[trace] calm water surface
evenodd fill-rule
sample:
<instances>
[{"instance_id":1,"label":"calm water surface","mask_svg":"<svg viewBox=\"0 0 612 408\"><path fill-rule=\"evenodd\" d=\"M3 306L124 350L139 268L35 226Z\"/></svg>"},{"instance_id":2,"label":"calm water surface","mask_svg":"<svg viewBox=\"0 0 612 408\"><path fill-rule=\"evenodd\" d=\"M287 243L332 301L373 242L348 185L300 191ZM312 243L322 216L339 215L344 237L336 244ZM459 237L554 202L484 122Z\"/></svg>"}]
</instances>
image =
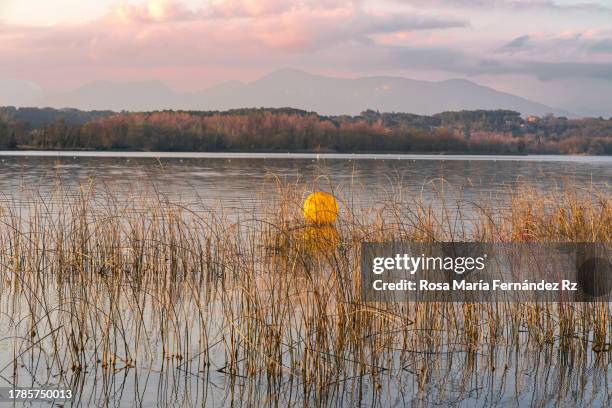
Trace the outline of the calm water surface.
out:
<instances>
[{"instance_id":1,"label":"calm water surface","mask_svg":"<svg viewBox=\"0 0 612 408\"><path fill-rule=\"evenodd\" d=\"M496 206L505 206L510 188L524 182L544 193L569 184L610 194L612 175L612 157L528 156L523 157L370 155L252 154L109 153L39 152L0 152L0 202L27 205L31 188L49 196L60 181L67 196L78 194L79 186L89 183L106 188L118 196L161 194L176 202L205 206L219 203L239 209L256 209L263 196L275 188L275 180L296 183L302 182L315 188L330 190L351 205L370 206L387 199L418 197L434 206L441 205L441 196L450 197L468 204L488 200ZM327 404L338 406L517 406L609 406L612 402L610 360L589 352L575 364L554 345L535 350L519 351L513 347L467 351L459 345L440 354L414 356L415 368L424 358L431 369L431 379L424 380L421 372L411 366L397 367L376 397L368 397L374 386L357 378L342 379L343 385L327 397ZM118 371L106 378L93 368L74 375L71 386L80 393L75 406L213 406L250 405L254 401L266 401L269 390L254 385L256 395L242 402L243 394L251 385L246 378L231 379L221 371L225 349L213 336L211 342L212 367L205 373L175 362L158 364L133 370ZM51 378L57 374L38 361L46 361L36 347L27 347L28 342L9 336L0 342L0 386L8 386L13 381L30 386L36 377ZM27 322L30 311L19 306L19 298L0 289L0 308L3 313L12 312L17 322ZM300 401L299 385L288 378L280 387L286 405L305 406L313 401ZM14 354L19 354L23 363L17 377L10 377ZM489 356L493 356L497 370L491 370ZM358 400L354 392L358 387L363 393ZM429 380L424 392L418 384ZM17 351L12 344L23 344ZM126 323L131 321L126 311Z\"/></svg>"},{"instance_id":2,"label":"calm water surface","mask_svg":"<svg viewBox=\"0 0 612 408\"><path fill-rule=\"evenodd\" d=\"M255 208L265 193L274 189L276 178L289 183L304 182L315 188L333 190L335 194L354 205L372 205L381 200L414 197L420 197L434 206L440 201L442 195L468 203L490 200L496 205L503 206L509 188L518 184L527 184L541 191L548 191L568 184L609 192L612 176L612 157L558 156L460 156L370 155L258 154L83 152L0 152L0 199L16 202L28 199L23 195L24 187L39 189L43 195L51 191L60 179L66 195L77 194L79 185L92 182L97 186L103 186L118 195L137 192L141 194L162 194L174 201L212 205L222 201L226 207Z\"/></svg>"}]
</instances>

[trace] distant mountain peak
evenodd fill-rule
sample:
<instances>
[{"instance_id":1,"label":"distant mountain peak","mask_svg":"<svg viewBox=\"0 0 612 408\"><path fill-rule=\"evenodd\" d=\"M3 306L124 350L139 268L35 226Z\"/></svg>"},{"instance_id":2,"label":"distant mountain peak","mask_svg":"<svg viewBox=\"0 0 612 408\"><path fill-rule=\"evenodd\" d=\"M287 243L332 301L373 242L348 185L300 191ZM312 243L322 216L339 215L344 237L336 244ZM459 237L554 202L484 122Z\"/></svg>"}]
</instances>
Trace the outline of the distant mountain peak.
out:
<instances>
[{"instance_id":1,"label":"distant mountain peak","mask_svg":"<svg viewBox=\"0 0 612 408\"><path fill-rule=\"evenodd\" d=\"M444 111L486 109L511 109L526 115L531 114L542 115L550 112L558 115L571 116L567 112L547 106L462 79L452 79L438 82L416 80L391 76L379 76L356 78L338 78L313 74L295 68L285 68L271 72L252 82L229 81L199 92L181 93L175 92L159 81L152 80L125 82L96 81L68 93L54 95L43 101L49 106L88 109L137 110L172 109L221 110L236 108L263 107L279 108L289 107L331 115L342 114L357 114L368 109L383 111L403 112L428 115Z\"/></svg>"},{"instance_id":2,"label":"distant mountain peak","mask_svg":"<svg viewBox=\"0 0 612 408\"><path fill-rule=\"evenodd\" d=\"M244 82L236 80L230 80L212 86L208 88L205 90L206 92L213 91L220 91L234 89L244 86L245 84Z\"/></svg>"},{"instance_id":3,"label":"distant mountain peak","mask_svg":"<svg viewBox=\"0 0 612 408\"><path fill-rule=\"evenodd\" d=\"M263 82L286 81L310 81L314 79L325 79L326 77L313 74L307 72L302 70L291 68L285 68L276 70L268 74L264 75L251 83Z\"/></svg>"},{"instance_id":4,"label":"distant mountain peak","mask_svg":"<svg viewBox=\"0 0 612 408\"><path fill-rule=\"evenodd\" d=\"M266 77L289 76L306 76L311 77L316 75L300 69L288 67L284 67L286 68L281 68L264 75L262 78Z\"/></svg>"},{"instance_id":5,"label":"distant mountain peak","mask_svg":"<svg viewBox=\"0 0 612 408\"><path fill-rule=\"evenodd\" d=\"M153 88L164 89L169 91L171 90L167 85L160 81L152 79L150 80L124 81L116 81L100 79L101 80L96 80L83 85L71 92L75 92L81 89L94 89L102 87L111 87L134 88Z\"/></svg>"},{"instance_id":6,"label":"distant mountain peak","mask_svg":"<svg viewBox=\"0 0 612 408\"><path fill-rule=\"evenodd\" d=\"M465 84L469 84L480 85L476 83L467 79L461 78L449 78L449 79L438 81L435 82L442 83L448 83Z\"/></svg>"}]
</instances>

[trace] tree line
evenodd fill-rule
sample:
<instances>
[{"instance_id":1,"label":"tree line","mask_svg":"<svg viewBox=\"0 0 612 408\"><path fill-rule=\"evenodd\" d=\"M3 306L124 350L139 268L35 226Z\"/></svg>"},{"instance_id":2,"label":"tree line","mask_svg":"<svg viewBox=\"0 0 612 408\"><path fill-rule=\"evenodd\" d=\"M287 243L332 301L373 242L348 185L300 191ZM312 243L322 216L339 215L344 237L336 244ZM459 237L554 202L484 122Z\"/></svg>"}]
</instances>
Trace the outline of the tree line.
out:
<instances>
[{"instance_id":1,"label":"tree line","mask_svg":"<svg viewBox=\"0 0 612 408\"><path fill-rule=\"evenodd\" d=\"M312 112L289 108L275 109L238 109L226 111L180 111L128 112L90 111L0 107L0 149L130 150L153 151L206 151L355 152L414 152L517 154L535 153L552 154L612 154L612 119L595 118L573 119L552 116L523 118L518 112L506 110L445 112L430 116L401 113L382 113L369 110L353 116L325 116Z\"/></svg>"}]
</instances>

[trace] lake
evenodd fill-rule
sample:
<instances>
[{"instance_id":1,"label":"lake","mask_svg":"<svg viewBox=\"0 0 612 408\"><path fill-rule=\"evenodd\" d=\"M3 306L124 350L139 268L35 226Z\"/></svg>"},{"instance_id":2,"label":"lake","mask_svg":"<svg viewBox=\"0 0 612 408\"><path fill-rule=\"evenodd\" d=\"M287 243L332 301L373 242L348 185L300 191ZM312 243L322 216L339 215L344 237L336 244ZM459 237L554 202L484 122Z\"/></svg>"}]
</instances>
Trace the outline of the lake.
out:
<instances>
[{"instance_id":1,"label":"lake","mask_svg":"<svg viewBox=\"0 0 612 408\"><path fill-rule=\"evenodd\" d=\"M609 191L612 174L612 157L572 156L461 156L413 155L277 154L217 153L73 152L0 152L0 190L5 200L17 201L26 199L22 194L24 186L39 189L42 194L49 193L60 179L66 195L78 193L78 186L93 181L95 185L103 185L117 195L138 192L142 194L163 194L170 200L188 204L218 205L221 200L226 208L252 209L275 188L274 180L279 179L287 183L308 183L312 188L331 190L342 199L356 206L371 206L383 200L413 197L419 197L435 207L442 196L465 203L491 201L493 205L504 206L508 189L520 184L526 184L543 192L571 184L581 187Z\"/></svg>"},{"instance_id":2,"label":"lake","mask_svg":"<svg viewBox=\"0 0 612 408\"><path fill-rule=\"evenodd\" d=\"M264 207L273 209L277 183L331 191L342 201L342 212L385 206L389 203L420 201L434 209L456 210L487 206L493 211L506 209L517 186L526 186L544 194L575 186L588 201L595 190L609 198L612 175L612 157L257 154L78 152L0 152L0 247L0 325L5 332L0 340L0 396L9 385L73 389L75 406L483 406L609 406L612 402L609 341L610 306L507 304L421 304L393 302L373 307L352 292L358 245L336 245L325 255L299 245L307 238L294 226L274 225L277 213L260 213ZM110 193L94 205L111 208L100 218L77 205L56 214L52 203L79 196L89 185ZM388 228L359 221L343 225L340 231L356 242ZM204 216L208 208L228 210L231 218L260 214L262 222L229 223ZM173 205L131 212L134 196L144 201L162 198ZM540 227L537 213L530 226ZM297 236L287 241L285 235L297 231Z\"/></svg>"}]
</instances>

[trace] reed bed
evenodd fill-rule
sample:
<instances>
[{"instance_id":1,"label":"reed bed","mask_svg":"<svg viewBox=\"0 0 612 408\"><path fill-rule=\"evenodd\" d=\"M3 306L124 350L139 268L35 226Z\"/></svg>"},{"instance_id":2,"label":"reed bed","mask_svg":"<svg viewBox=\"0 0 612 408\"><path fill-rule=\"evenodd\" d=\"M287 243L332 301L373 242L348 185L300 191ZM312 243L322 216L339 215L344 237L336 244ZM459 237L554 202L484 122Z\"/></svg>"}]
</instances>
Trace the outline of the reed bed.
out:
<instances>
[{"instance_id":1,"label":"reed bed","mask_svg":"<svg viewBox=\"0 0 612 408\"><path fill-rule=\"evenodd\" d=\"M512 190L505 208L441 198L433 204L422 198L397 194L365 209L344 197L332 244L315 244L301 214L301 203L314 184L276 181L275 195L263 197L258 211L181 204L158 194L120 195L88 183L69 195L60 184L51 195L31 191L27 204L4 201L0 211L0 314L6 330L0 342L0 375L8 384L65 385L77 390L76 405L145 405L190 406L213 401L218 405L328 406L333 405L454 405L466 400L494 404L540 395L540 406L576 402L606 405L612 397L607 369L611 361L612 325L610 303L550 304L488 303L375 303L360 300L359 247L363 241L608 242L612 241L612 198L608 192L574 187L542 193L525 185ZM525 370L540 378L529 387L520 381Z\"/></svg>"}]
</instances>

